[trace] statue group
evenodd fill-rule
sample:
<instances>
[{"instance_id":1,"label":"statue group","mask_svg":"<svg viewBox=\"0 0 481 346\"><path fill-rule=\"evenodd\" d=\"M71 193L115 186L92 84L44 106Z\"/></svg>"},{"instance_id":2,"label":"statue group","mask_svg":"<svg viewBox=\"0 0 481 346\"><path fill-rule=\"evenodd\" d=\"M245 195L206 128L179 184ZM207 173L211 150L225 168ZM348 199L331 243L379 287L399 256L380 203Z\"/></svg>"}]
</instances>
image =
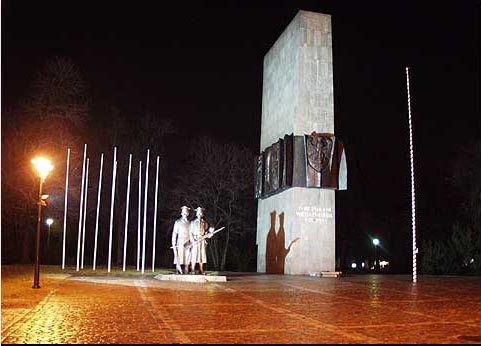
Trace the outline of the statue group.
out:
<instances>
[{"instance_id":1,"label":"statue group","mask_svg":"<svg viewBox=\"0 0 481 346\"><path fill-rule=\"evenodd\" d=\"M204 269L204 265L207 261L207 255L206 251L207 243L207 239L212 237L214 233L214 228L210 227L204 217L204 208L199 207L195 209L196 213L196 219L189 221L190 208L184 205L181 209L181 217L175 221L172 234L172 247L174 254L174 263L176 267L176 273L181 274L196 274L196 265L199 264L199 270L200 274L205 275Z\"/></svg>"}]
</instances>

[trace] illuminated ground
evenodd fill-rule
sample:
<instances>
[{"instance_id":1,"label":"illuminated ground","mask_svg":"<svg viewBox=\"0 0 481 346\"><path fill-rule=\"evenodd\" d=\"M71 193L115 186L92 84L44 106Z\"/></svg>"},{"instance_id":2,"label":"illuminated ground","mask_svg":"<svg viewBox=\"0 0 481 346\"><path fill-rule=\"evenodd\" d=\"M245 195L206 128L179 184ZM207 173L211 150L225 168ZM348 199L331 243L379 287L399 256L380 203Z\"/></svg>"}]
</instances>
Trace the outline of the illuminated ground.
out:
<instances>
[{"instance_id":1,"label":"illuminated ground","mask_svg":"<svg viewBox=\"0 0 481 346\"><path fill-rule=\"evenodd\" d=\"M35 343L301 343L454 343L481 343L481 283L478 277L421 277L414 287L409 276L344 276L340 278L320 278L304 276L261 275L253 273L227 273L229 282L203 284L154 280L152 272L142 276L133 271L124 274L115 268L112 273L85 271L78 274L71 269L63 271L58 267L41 266L40 289L33 289L33 266L2 266L2 344Z\"/></svg>"}]
</instances>

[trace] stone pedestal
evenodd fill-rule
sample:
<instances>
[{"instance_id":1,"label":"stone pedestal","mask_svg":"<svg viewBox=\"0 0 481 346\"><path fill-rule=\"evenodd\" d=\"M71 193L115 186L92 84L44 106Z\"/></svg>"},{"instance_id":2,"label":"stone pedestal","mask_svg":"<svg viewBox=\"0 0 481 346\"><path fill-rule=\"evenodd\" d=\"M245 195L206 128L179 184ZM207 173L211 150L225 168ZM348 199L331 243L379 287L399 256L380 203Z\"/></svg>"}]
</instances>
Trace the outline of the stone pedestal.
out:
<instances>
[{"instance_id":1,"label":"stone pedestal","mask_svg":"<svg viewBox=\"0 0 481 346\"><path fill-rule=\"evenodd\" d=\"M226 282L227 280L226 276L216 275L185 275L169 274L167 275L163 274L159 274L154 277L155 279L163 281L167 281L188 282L196 283L219 282Z\"/></svg>"},{"instance_id":2,"label":"stone pedestal","mask_svg":"<svg viewBox=\"0 0 481 346\"><path fill-rule=\"evenodd\" d=\"M313 132L334 134L334 115L331 16L324 14L300 11L288 26L265 56L264 63L261 139L261 152L287 134L302 136ZM308 274L312 272L335 272L335 191L315 188L292 187L281 192L258 201L257 236L258 254L257 271L261 272L285 274Z\"/></svg>"}]
</instances>

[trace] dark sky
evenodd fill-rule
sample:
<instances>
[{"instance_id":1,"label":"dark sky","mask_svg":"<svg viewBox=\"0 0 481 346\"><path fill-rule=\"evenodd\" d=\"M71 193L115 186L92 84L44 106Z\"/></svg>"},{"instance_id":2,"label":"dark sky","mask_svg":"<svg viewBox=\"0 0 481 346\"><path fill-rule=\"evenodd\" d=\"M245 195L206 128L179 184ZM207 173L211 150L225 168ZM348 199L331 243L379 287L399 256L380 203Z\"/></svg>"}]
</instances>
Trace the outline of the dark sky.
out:
<instances>
[{"instance_id":1,"label":"dark sky","mask_svg":"<svg viewBox=\"0 0 481 346\"><path fill-rule=\"evenodd\" d=\"M361 209L363 215L381 228L379 232L390 232L388 224L409 227L410 213L409 148L405 66L411 67L411 88L420 229L432 228L433 220L446 228L451 220L449 215L459 202L447 182L456 159L462 150L481 134L479 96L480 1L263 1L193 1L167 5L166 1L42 1L2 0L2 107L13 107L26 93L36 71L53 56L69 56L83 73L90 87L95 115L101 117L111 105L116 105L134 114L144 109L174 120L186 134L201 133L246 144L259 151L262 90L263 57L299 9L332 14L336 134L344 139L348 156L349 188L339 200L340 208Z\"/></svg>"}]
</instances>

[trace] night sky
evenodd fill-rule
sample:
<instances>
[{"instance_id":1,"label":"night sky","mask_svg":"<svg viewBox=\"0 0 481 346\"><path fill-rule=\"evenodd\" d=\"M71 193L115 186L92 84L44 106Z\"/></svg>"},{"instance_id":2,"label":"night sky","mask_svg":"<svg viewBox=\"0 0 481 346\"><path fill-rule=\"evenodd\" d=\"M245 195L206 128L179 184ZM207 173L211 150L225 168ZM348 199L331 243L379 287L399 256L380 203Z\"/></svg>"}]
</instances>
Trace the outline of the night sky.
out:
<instances>
[{"instance_id":1,"label":"night sky","mask_svg":"<svg viewBox=\"0 0 481 346\"><path fill-rule=\"evenodd\" d=\"M150 110L159 116L173 119L183 135L192 136L203 134L248 145L255 151L259 152L262 91L263 57L299 9L332 14L333 28L334 84L336 135L342 138L346 146L349 180L348 190L337 194L338 220L342 225L343 215L358 210L364 223L359 240L366 234L389 238L391 233L410 228L411 214L408 121L405 67L410 65L418 218L421 237L430 237L443 228L450 228L461 200L449 183L453 165L465 147L481 137L479 95L480 1L291 1L228 1L220 2L194 1L168 5L163 1L38 1L2 0L2 108L13 108L26 94L36 72L50 59L56 56L68 56L78 67L88 83L95 117L102 117L110 106L118 105L134 116L143 110Z\"/></svg>"}]
</instances>

